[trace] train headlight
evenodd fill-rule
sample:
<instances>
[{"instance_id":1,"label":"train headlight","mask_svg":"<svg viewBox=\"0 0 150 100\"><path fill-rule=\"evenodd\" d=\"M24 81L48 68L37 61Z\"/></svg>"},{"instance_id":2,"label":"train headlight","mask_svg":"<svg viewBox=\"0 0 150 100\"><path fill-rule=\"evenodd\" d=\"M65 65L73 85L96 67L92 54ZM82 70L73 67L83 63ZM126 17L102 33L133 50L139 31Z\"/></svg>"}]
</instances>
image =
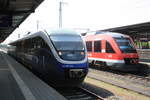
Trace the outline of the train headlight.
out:
<instances>
[{"instance_id":1,"label":"train headlight","mask_svg":"<svg viewBox=\"0 0 150 100\"><path fill-rule=\"evenodd\" d=\"M62 54L62 52L59 51L58 54L60 57Z\"/></svg>"},{"instance_id":2,"label":"train headlight","mask_svg":"<svg viewBox=\"0 0 150 100\"><path fill-rule=\"evenodd\" d=\"M81 52L81 55L84 55L84 52Z\"/></svg>"}]
</instances>

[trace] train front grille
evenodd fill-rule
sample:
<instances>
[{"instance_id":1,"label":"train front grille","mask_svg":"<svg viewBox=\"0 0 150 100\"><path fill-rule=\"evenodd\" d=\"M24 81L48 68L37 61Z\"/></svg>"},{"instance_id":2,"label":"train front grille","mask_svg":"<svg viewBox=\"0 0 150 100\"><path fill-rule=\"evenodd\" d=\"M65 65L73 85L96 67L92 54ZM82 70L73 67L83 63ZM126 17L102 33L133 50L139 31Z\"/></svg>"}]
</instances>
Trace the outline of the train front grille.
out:
<instances>
[{"instance_id":1,"label":"train front grille","mask_svg":"<svg viewBox=\"0 0 150 100\"><path fill-rule=\"evenodd\" d=\"M85 69L66 69L65 71L66 77L71 78L80 78L85 77L86 74Z\"/></svg>"},{"instance_id":2,"label":"train front grille","mask_svg":"<svg viewBox=\"0 0 150 100\"><path fill-rule=\"evenodd\" d=\"M137 64L138 62L138 58L124 58L125 64L130 65Z\"/></svg>"}]
</instances>

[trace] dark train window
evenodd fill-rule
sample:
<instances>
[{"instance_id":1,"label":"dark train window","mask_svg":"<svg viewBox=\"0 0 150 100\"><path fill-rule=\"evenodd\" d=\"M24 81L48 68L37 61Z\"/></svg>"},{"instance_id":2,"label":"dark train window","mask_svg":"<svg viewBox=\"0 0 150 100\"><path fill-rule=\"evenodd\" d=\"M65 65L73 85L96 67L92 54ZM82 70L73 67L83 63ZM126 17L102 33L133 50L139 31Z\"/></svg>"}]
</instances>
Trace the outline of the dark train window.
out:
<instances>
[{"instance_id":1,"label":"dark train window","mask_svg":"<svg viewBox=\"0 0 150 100\"><path fill-rule=\"evenodd\" d=\"M18 53L19 52L21 52L22 51L21 42L22 41L20 41L16 43Z\"/></svg>"},{"instance_id":2,"label":"dark train window","mask_svg":"<svg viewBox=\"0 0 150 100\"><path fill-rule=\"evenodd\" d=\"M16 42L12 43L9 45L16 46Z\"/></svg>"},{"instance_id":3,"label":"dark train window","mask_svg":"<svg viewBox=\"0 0 150 100\"><path fill-rule=\"evenodd\" d=\"M101 41L94 41L94 52L101 52Z\"/></svg>"},{"instance_id":4,"label":"dark train window","mask_svg":"<svg viewBox=\"0 0 150 100\"><path fill-rule=\"evenodd\" d=\"M44 40L40 37L37 37L36 40L36 47L39 48L45 48L43 45L45 44Z\"/></svg>"},{"instance_id":5,"label":"dark train window","mask_svg":"<svg viewBox=\"0 0 150 100\"><path fill-rule=\"evenodd\" d=\"M43 48L49 50L50 50L50 49L46 42L40 37L36 37L32 38L20 41L10 44L17 47L17 52L22 52L30 54L34 53L36 50Z\"/></svg>"},{"instance_id":6,"label":"dark train window","mask_svg":"<svg viewBox=\"0 0 150 100\"><path fill-rule=\"evenodd\" d=\"M24 41L20 41L19 47L17 48L19 48L21 52L23 52L25 48L24 47Z\"/></svg>"},{"instance_id":7,"label":"dark train window","mask_svg":"<svg viewBox=\"0 0 150 100\"><path fill-rule=\"evenodd\" d=\"M112 47L110 43L107 41L106 42L106 53L115 53L115 52Z\"/></svg>"},{"instance_id":8,"label":"dark train window","mask_svg":"<svg viewBox=\"0 0 150 100\"><path fill-rule=\"evenodd\" d=\"M41 48L49 49L49 47L45 41L40 37L36 37L32 39L32 43L33 45L32 46L34 49Z\"/></svg>"},{"instance_id":9,"label":"dark train window","mask_svg":"<svg viewBox=\"0 0 150 100\"><path fill-rule=\"evenodd\" d=\"M25 54L26 53L30 53L32 45L31 43L31 39L26 39L28 40L23 40L24 43L22 44L24 49Z\"/></svg>"},{"instance_id":10,"label":"dark train window","mask_svg":"<svg viewBox=\"0 0 150 100\"><path fill-rule=\"evenodd\" d=\"M27 42L24 40L22 40L21 43L21 51L26 52L28 49L25 43Z\"/></svg>"},{"instance_id":11,"label":"dark train window","mask_svg":"<svg viewBox=\"0 0 150 100\"><path fill-rule=\"evenodd\" d=\"M92 52L92 41L87 41L89 42L86 42L87 51L90 52Z\"/></svg>"}]
</instances>

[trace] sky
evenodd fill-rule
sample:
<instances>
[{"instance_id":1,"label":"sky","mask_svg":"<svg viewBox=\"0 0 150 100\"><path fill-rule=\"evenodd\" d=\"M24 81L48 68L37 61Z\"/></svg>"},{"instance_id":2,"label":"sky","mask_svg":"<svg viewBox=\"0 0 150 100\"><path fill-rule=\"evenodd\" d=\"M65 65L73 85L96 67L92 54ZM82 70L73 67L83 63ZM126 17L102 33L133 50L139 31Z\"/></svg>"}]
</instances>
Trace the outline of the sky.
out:
<instances>
[{"instance_id":1,"label":"sky","mask_svg":"<svg viewBox=\"0 0 150 100\"><path fill-rule=\"evenodd\" d=\"M147 22L150 22L150 0L45 0L36 10L36 11L27 18L11 35L7 38L5 42L11 41L15 39L17 39L19 33L21 37L23 36L28 32L32 32L37 31L44 28L58 28L59 24L59 2L61 1L65 3L62 6L62 27L65 28L71 28L80 29L84 31L87 29L94 30L100 30L105 29L112 28L129 25ZM38 30L37 27L37 23L39 23L38 26Z\"/></svg>"}]
</instances>

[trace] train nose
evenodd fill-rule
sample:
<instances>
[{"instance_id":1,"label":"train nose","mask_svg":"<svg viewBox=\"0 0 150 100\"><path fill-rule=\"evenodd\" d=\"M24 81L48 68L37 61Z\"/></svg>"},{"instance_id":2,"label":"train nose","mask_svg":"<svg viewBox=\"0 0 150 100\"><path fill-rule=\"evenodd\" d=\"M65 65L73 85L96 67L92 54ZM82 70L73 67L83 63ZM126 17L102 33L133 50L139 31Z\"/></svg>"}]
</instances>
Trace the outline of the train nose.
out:
<instances>
[{"instance_id":1,"label":"train nose","mask_svg":"<svg viewBox=\"0 0 150 100\"><path fill-rule=\"evenodd\" d=\"M138 58L124 58L125 64L129 65L134 64L138 64L139 60Z\"/></svg>"},{"instance_id":2,"label":"train nose","mask_svg":"<svg viewBox=\"0 0 150 100\"><path fill-rule=\"evenodd\" d=\"M69 72L69 77L72 78L80 78L85 76L86 74L84 69L70 69Z\"/></svg>"},{"instance_id":3,"label":"train nose","mask_svg":"<svg viewBox=\"0 0 150 100\"><path fill-rule=\"evenodd\" d=\"M129 63L133 64L137 64L138 63L138 59L133 59L129 61L131 62Z\"/></svg>"}]
</instances>

